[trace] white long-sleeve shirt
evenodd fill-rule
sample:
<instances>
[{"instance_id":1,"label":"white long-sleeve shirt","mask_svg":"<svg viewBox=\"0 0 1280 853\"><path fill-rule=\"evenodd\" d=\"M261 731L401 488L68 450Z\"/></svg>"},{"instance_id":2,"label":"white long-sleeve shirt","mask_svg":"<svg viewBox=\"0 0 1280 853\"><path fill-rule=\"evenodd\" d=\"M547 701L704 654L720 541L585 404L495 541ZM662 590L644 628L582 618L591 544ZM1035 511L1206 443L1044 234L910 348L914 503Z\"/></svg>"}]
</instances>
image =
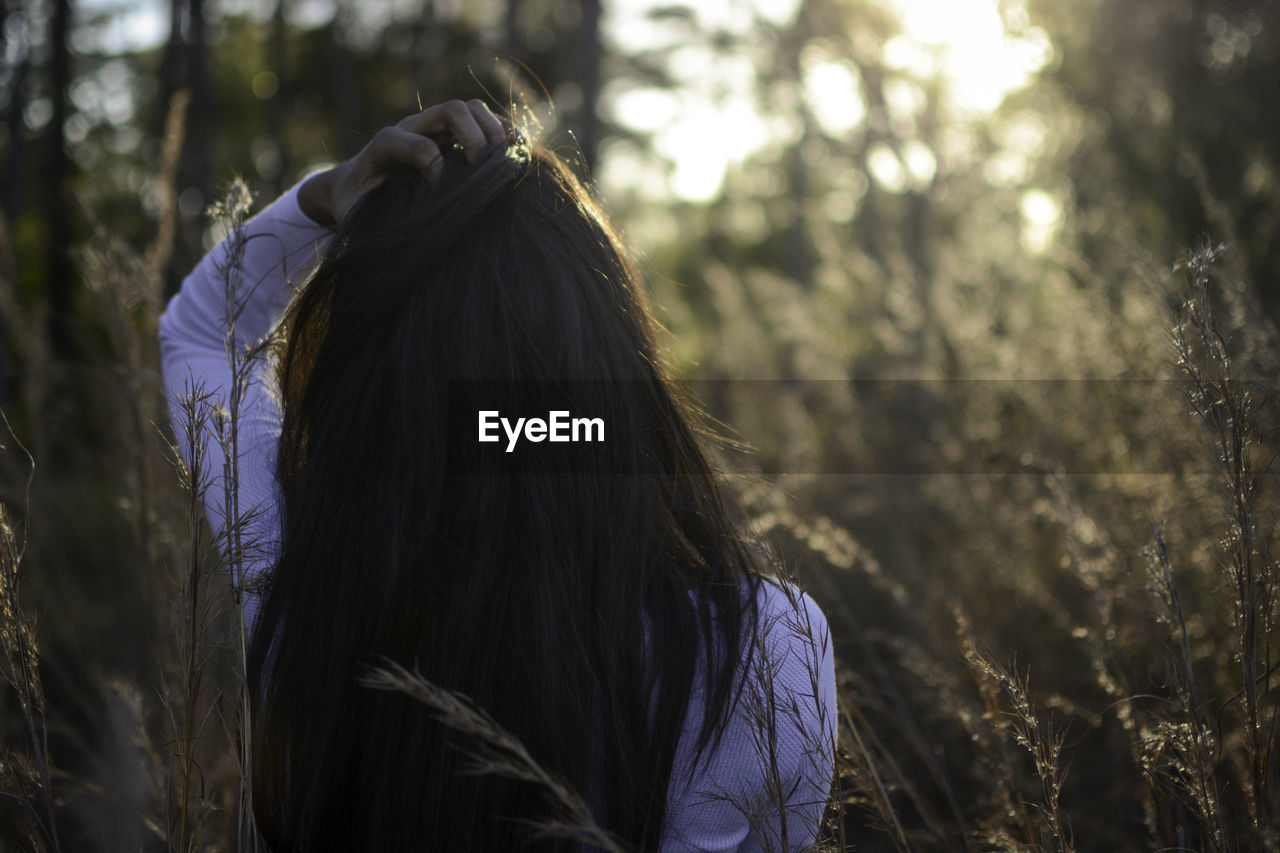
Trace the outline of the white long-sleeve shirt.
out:
<instances>
[{"instance_id":1,"label":"white long-sleeve shirt","mask_svg":"<svg viewBox=\"0 0 1280 853\"><path fill-rule=\"evenodd\" d=\"M716 751L693 768L692 753L706 700L696 679L668 793L668 818L661 849L666 853L701 851L796 851L812 846L827 802L832 775L836 710L833 659L825 618L814 602L791 587L770 581L760 584L761 627L751 657L747 686ZM295 186L249 221L237 241L225 240L200 261L160 319L162 365L173 423L183 457L190 465L193 447L186 437L187 408L182 403L195 392L203 394L205 415L232 408L233 354L243 364L245 351L270 331L332 234L301 212ZM236 492L230 497L224 489L224 445L206 433L203 441L207 516L216 534L225 534L228 497L235 498L245 586L270 569L280 549L279 491L274 475L282 412L258 363L247 370L239 397ZM251 592L244 597L246 625L253 626L258 598ZM231 264L234 244L243 248L242 258Z\"/></svg>"}]
</instances>

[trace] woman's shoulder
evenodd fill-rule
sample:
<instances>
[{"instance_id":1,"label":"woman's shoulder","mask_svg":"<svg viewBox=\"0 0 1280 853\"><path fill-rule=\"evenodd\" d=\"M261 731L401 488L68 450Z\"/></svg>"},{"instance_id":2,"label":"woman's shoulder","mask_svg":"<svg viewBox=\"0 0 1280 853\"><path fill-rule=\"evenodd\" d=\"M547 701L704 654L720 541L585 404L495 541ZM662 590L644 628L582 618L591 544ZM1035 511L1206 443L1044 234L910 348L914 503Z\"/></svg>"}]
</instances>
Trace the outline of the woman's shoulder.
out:
<instances>
[{"instance_id":1,"label":"woman's shoulder","mask_svg":"<svg viewBox=\"0 0 1280 853\"><path fill-rule=\"evenodd\" d=\"M797 584L789 580L768 576L759 578L755 596L758 616L757 627L764 635L764 640L788 646L795 644L808 645L818 642L829 645L829 631L826 616L815 600Z\"/></svg>"},{"instance_id":2,"label":"woman's shoulder","mask_svg":"<svg viewBox=\"0 0 1280 853\"><path fill-rule=\"evenodd\" d=\"M745 657L742 678L742 692L737 713L756 720L785 709L794 726L783 735L806 736L826 732L834 722L835 684L832 639L825 614L813 598L793 582L775 578L761 578L756 592L757 618Z\"/></svg>"},{"instance_id":3,"label":"woman's shoulder","mask_svg":"<svg viewBox=\"0 0 1280 853\"><path fill-rule=\"evenodd\" d=\"M814 840L830 793L834 759L836 709L834 669L831 640L825 616L815 600L790 581L763 577L755 581L755 625L745 633L740 688L727 724L715 747L699 760L693 748L700 714L692 714L681 741L669 803L669 826L662 849L666 853L689 850L791 850L807 848Z\"/></svg>"}]
</instances>

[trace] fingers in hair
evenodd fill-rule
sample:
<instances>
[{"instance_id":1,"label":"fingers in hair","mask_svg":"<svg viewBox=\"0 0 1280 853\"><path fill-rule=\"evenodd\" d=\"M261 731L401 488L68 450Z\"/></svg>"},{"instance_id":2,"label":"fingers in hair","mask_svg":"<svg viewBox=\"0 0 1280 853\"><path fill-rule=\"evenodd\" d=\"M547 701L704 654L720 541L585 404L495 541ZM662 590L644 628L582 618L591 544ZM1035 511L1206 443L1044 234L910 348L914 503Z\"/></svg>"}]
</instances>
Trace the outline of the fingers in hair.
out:
<instances>
[{"instance_id":1,"label":"fingers in hair","mask_svg":"<svg viewBox=\"0 0 1280 853\"><path fill-rule=\"evenodd\" d=\"M438 178L443 164L443 160L439 146L433 139L396 126L383 128L375 137L376 149L376 162L383 167L402 163L415 166L430 178Z\"/></svg>"},{"instance_id":2,"label":"fingers in hair","mask_svg":"<svg viewBox=\"0 0 1280 853\"><path fill-rule=\"evenodd\" d=\"M470 99L466 104L477 124L482 131L488 144L495 146L505 144L508 135L507 130L497 116L491 111L486 103L480 99Z\"/></svg>"},{"instance_id":3,"label":"fingers in hair","mask_svg":"<svg viewBox=\"0 0 1280 853\"><path fill-rule=\"evenodd\" d=\"M469 161L476 162L487 147L486 136L471 109L462 100L452 100L437 105L402 120L396 125L400 129L426 137L440 137L451 136L464 150Z\"/></svg>"}]
</instances>

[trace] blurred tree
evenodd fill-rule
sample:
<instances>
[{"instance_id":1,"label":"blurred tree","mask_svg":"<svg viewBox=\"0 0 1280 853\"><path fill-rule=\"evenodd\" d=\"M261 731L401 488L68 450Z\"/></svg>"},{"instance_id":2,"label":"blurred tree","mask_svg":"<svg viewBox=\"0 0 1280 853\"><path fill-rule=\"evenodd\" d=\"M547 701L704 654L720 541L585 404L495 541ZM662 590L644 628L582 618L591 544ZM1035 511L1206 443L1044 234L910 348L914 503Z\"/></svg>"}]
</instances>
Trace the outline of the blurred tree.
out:
<instances>
[{"instance_id":1,"label":"blurred tree","mask_svg":"<svg viewBox=\"0 0 1280 853\"><path fill-rule=\"evenodd\" d=\"M597 105L601 91L602 45L600 0L579 0L580 4L576 81L581 98L577 119L578 130L577 137L584 166L588 173L597 163L601 131L597 113Z\"/></svg>"},{"instance_id":2,"label":"blurred tree","mask_svg":"<svg viewBox=\"0 0 1280 853\"><path fill-rule=\"evenodd\" d=\"M0 20L0 58L4 63L3 72L8 79L4 90L7 94L5 126L5 166L0 201L7 227L12 227L17 217L23 154L23 115L26 105L28 72L30 65L28 46L23 37L27 26L19 0L6 0Z\"/></svg>"},{"instance_id":3,"label":"blurred tree","mask_svg":"<svg viewBox=\"0 0 1280 853\"><path fill-rule=\"evenodd\" d=\"M274 85L274 91L267 92L265 128L268 142L276 160L270 167L273 174L263 176L268 179L268 191L277 196L284 188L285 175L291 171L291 153L285 143L285 129L292 85L289 68L286 0L277 0L272 17L268 51L267 65L269 70L261 72L270 85ZM255 95L260 90L254 85Z\"/></svg>"},{"instance_id":4,"label":"blurred tree","mask_svg":"<svg viewBox=\"0 0 1280 853\"><path fill-rule=\"evenodd\" d=\"M1075 108L1083 129L1079 143L1066 149L1064 167L1071 178L1074 204L1087 230L1081 237L1087 255L1109 254L1117 250L1107 245L1117 224L1134 245L1156 248L1165 259L1175 257L1204 232L1232 244L1238 272L1274 320L1280 318L1280 121L1280 111L1262 105L1271 103L1280 73L1280 6L1269 0L1094 0L1069 6L1040 0L1029 0L1033 19L1049 30L1060 51L1061 63L1046 76Z\"/></svg>"},{"instance_id":5,"label":"blurred tree","mask_svg":"<svg viewBox=\"0 0 1280 853\"><path fill-rule=\"evenodd\" d=\"M363 124L359 86L362 77L355 65L355 59L347 43L353 9L352 3L347 0L337 0L333 20L326 29L330 61L329 68L338 133L337 146L332 154L337 161L356 154L364 144L367 131Z\"/></svg>"},{"instance_id":6,"label":"blurred tree","mask_svg":"<svg viewBox=\"0 0 1280 853\"><path fill-rule=\"evenodd\" d=\"M163 52L160 71L161 97L153 122L154 138L161 139L167 115L175 93L182 88L188 90L190 97L176 187L179 203L173 212L177 219L175 247L165 274L167 292L176 292L182 277L203 252L201 223L204 207L210 199L210 167L209 152L214 143L217 126L213 82L210 75L204 0L170 0L170 28Z\"/></svg>"},{"instance_id":7,"label":"blurred tree","mask_svg":"<svg viewBox=\"0 0 1280 853\"><path fill-rule=\"evenodd\" d=\"M894 793L910 829L945 850L972 844L976 828L1027 841L1023 826L1010 828L973 721L983 719L951 665L953 607L965 608L997 650L1016 650L1047 690L1072 700L1074 766L1068 785L1074 825L1101 850L1143 847L1141 787L1120 722L1103 676L1147 689L1146 598L1131 564L1147 539L1146 517L1174 501L1183 554L1212 554L1214 537L1196 526L1200 492L1144 476L1097 488L1057 474L1181 472L1195 456L1159 394L1126 397L1117 383L1040 385L1007 379L1160 375L1167 362L1163 318L1137 279L1167 264L1202 229L1233 242L1257 294L1277 314L1279 117L1269 106L1277 52L1276 3L1263 0L1006 0L1001 5L1011 35L1044 26L1059 61L990 116L961 116L926 50L906 54L894 4L878 0L656 5L641 21L647 42L608 26L627 4L552 0L242 5L215 8L201 0L171 0L166 43L136 50L115 46L66 0L3 0L4 210L24 299L67 301L57 312L89 347L110 337L55 268L77 238L53 219L77 208L58 195L67 171L82 170L74 187L117 237L143 247L157 230L161 133L172 94L185 87L193 96L179 177L181 230L168 284L192 265L202 249L204 204L237 172L265 198L314 164L352 154L379 125L446 97L527 97L554 147L602 175L617 161L636 178L607 200L649 267L681 371L770 380L766 406L708 394L711 412L758 441L762 467L784 473L794 507L849 529L847 544L824 542L816 525L778 532L789 557L838 566L824 599L872 730L903 772ZM28 413L28 426L72 461L41 469L51 488L35 497L32 563L58 582L45 632L67 648L68 681L78 683L115 619L113 602L130 594L115 521L123 476L101 432L112 422L98 364L58 388L58 411ZM696 202L662 191L680 173L706 149L725 149L728 173ZM1027 202L1040 202L1057 239L1028 239ZM650 116L620 106L637 91L659 106ZM899 376L999 382L857 382ZM992 476L915 477L915 473L960 471ZM806 477L849 470L889 476ZM1134 255L1159 260L1135 273ZM1222 628L1199 613L1205 635ZM699 132L667 135L681 121Z\"/></svg>"},{"instance_id":8,"label":"blurred tree","mask_svg":"<svg viewBox=\"0 0 1280 853\"><path fill-rule=\"evenodd\" d=\"M168 7L169 15L169 27L163 50L159 74L161 83L161 103L167 104L175 92L184 85L186 75L184 65L183 35L186 4L185 0L170 0ZM165 114L162 108L152 119L153 125L150 129L153 135L158 137L163 133Z\"/></svg>"},{"instance_id":9,"label":"blurred tree","mask_svg":"<svg viewBox=\"0 0 1280 853\"><path fill-rule=\"evenodd\" d=\"M72 55L69 42L72 14L71 0L54 0L49 22L47 76L52 112L43 146L47 151L42 179L47 192L44 198L47 227L46 262L48 288L50 344L54 353L66 357L73 348L72 302L77 274L70 255L73 242L68 191L73 168L67 152L66 129Z\"/></svg>"}]
</instances>

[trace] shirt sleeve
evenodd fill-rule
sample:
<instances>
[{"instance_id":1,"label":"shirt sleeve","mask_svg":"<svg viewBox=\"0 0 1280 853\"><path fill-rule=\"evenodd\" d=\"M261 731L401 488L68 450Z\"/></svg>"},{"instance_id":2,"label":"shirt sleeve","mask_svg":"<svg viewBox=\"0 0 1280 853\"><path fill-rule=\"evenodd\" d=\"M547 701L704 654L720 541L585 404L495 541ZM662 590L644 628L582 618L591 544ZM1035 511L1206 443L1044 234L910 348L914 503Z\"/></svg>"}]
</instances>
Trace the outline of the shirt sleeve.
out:
<instances>
[{"instance_id":1,"label":"shirt sleeve","mask_svg":"<svg viewBox=\"0 0 1280 853\"><path fill-rule=\"evenodd\" d=\"M836 708L834 664L827 622L816 602L793 587L765 581L761 592L760 623L742 692L718 748L694 767L691 752L701 714L691 714L678 750L671 787L662 853L721 851L787 853L808 849L814 845L831 792L834 767ZM695 702L703 699L695 689Z\"/></svg>"},{"instance_id":2,"label":"shirt sleeve","mask_svg":"<svg viewBox=\"0 0 1280 853\"><path fill-rule=\"evenodd\" d=\"M232 561L233 580L245 590L274 560L279 545L279 521L274 471L281 416L260 356L253 355L254 347L272 328L332 234L304 214L297 201L298 185L289 190L205 255L169 303L159 322L161 364L170 414L181 460L197 476L208 520ZM244 598L248 625L256 613L257 596L250 594ZM228 527L227 517L238 519ZM234 434L230 420L234 411Z\"/></svg>"}]
</instances>

